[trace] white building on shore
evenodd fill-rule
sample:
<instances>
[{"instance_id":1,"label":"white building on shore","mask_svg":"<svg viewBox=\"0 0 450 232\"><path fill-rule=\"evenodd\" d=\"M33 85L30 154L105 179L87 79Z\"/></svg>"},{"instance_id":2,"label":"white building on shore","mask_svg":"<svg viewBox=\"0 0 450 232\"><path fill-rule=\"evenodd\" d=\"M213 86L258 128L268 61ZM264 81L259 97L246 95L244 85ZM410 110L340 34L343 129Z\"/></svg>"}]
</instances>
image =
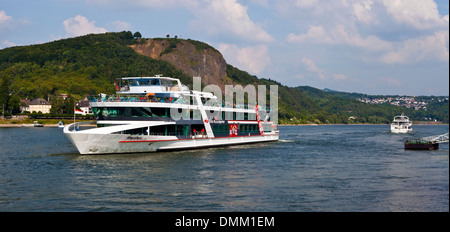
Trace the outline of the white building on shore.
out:
<instances>
[{"instance_id":1,"label":"white building on shore","mask_svg":"<svg viewBox=\"0 0 450 232\"><path fill-rule=\"evenodd\" d=\"M28 108L29 112L33 113L34 112L40 112L45 114L49 114L52 106L50 103L43 98L38 98L33 100L29 103Z\"/></svg>"}]
</instances>

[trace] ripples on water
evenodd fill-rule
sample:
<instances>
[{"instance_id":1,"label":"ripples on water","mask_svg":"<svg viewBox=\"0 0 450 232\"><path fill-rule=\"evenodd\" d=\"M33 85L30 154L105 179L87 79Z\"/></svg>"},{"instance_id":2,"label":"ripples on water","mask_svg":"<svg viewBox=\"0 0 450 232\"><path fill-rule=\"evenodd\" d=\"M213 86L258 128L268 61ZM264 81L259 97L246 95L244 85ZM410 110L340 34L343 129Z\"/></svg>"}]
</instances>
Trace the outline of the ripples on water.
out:
<instances>
[{"instance_id":1,"label":"ripples on water","mask_svg":"<svg viewBox=\"0 0 450 232\"><path fill-rule=\"evenodd\" d=\"M327 126L280 126L280 142L183 151L143 154L87 156L78 154L59 128L0 128L0 211L303 211L449 211L449 152L448 143L441 145L438 151L411 151L403 149L403 140L408 137L417 137L442 134L448 132L448 125L438 126L414 126L414 135L400 135L388 133L389 125L331 125Z\"/></svg>"}]
</instances>

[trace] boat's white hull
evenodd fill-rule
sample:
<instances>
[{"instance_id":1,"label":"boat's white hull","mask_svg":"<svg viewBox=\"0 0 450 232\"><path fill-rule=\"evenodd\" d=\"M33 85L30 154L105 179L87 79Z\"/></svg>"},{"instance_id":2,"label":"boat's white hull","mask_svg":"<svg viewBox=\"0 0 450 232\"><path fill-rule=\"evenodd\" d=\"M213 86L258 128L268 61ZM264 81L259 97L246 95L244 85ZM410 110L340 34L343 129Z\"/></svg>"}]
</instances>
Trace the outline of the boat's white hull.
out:
<instances>
[{"instance_id":1,"label":"boat's white hull","mask_svg":"<svg viewBox=\"0 0 450 232\"><path fill-rule=\"evenodd\" d=\"M65 133L65 134L75 146L81 154L101 154L124 153L153 152L180 149L192 149L208 147L233 145L251 143L277 141L279 136L278 134L274 134L258 136L245 136L217 138L178 139L174 136L151 136L115 134L92 134L84 133L81 131L76 131L74 132Z\"/></svg>"},{"instance_id":2,"label":"boat's white hull","mask_svg":"<svg viewBox=\"0 0 450 232\"><path fill-rule=\"evenodd\" d=\"M394 126L395 125L391 125L391 133L408 133L412 132L412 128L410 126L409 128Z\"/></svg>"}]
</instances>

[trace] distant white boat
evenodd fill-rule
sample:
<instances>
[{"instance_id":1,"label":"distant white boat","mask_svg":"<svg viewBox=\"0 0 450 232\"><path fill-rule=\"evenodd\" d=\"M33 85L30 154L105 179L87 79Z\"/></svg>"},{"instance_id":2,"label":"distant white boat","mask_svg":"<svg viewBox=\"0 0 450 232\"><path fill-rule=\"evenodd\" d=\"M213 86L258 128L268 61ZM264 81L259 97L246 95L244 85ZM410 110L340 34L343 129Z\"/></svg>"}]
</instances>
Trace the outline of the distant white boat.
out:
<instances>
[{"instance_id":1,"label":"distant white boat","mask_svg":"<svg viewBox=\"0 0 450 232\"><path fill-rule=\"evenodd\" d=\"M38 121L34 121L34 124L22 124L22 127L43 127L44 125L43 124L39 124Z\"/></svg>"},{"instance_id":2,"label":"distant white boat","mask_svg":"<svg viewBox=\"0 0 450 232\"><path fill-rule=\"evenodd\" d=\"M395 116L393 121L391 124L391 133L407 133L412 132L412 124L408 117L403 114L401 115L399 115Z\"/></svg>"},{"instance_id":3,"label":"distant white boat","mask_svg":"<svg viewBox=\"0 0 450 232\"><path fill-rule=\"evenodd\" d=\"M59 121L58 126L60 128L64 128L64 123L61 121Z\"/></svg>"}]
</instances>

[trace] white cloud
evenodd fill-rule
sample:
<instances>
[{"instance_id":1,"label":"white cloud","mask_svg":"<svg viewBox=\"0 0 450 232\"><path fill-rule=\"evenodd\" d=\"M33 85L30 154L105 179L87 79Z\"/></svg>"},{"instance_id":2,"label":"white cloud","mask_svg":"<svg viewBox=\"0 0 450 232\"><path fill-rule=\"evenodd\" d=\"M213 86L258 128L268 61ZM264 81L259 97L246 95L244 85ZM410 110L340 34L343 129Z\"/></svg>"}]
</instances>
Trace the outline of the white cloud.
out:
<instances>
[{"instance_id":1,"label":"white cloud","mask_svg":"<svg viewBox=\"0 0 450 232\"><path fill-rule=\"evenodd\" d=\"M294 44L324 44L332 46L341 45L364 49L358 53L349 53L345 54L353 57L358 57L367 62L377 61L388 64L414 64L427 61L449 62L449 37L448 33L449 15L441 16L438 11L437 4L432 0L351 0L333 1L328 4L320 4L315 0L301 1L296 2L297 9L315 19L313 25L310 20L306 25L299 24L306 30L298 34L290 33L285 40ZM344 77L329 75L336 80ZM368 51L372 53L363 52Z\"/></svg>"},{"instance_id":2,"label":"white cloud","mask_svg":"<svg viewBox=\"0 0 450 232\"><path fill-rule=\"evenodd\" d=\"M322 81L328 81L326 82L333 81L337 81L352 80L354 79L344 74L331 74L324 70L319 68L315 63L314 61L308 58L302 58L301 61L304 65L307 71L316 74L318 78ZM298 76L302 78L304 77L302 76Z\"/></svg>"},{"instance_id":3,"label":"white cloud","mask_svg":"<svg viewBox=\"0 0 450 232\"><path fill-rule=\"evenodd\" d=\"M2 45L5 47L9 47L18 46L16 43L8 41L9 40L6 40L2 42Z\"/></svg>"},{"instance_id":4,"label":"white cloud","mask_svg":"<svg viewBox=\"0 0 450 232\"><path fill-rule=\"evenodd\" d=\"M265 31L262 27L250 19L247 11L247 7L243 5L236 0L137 0L133 1L117 0L105 0L97 1L87 0L92 4L117 7L128 7L154 9L183 8L191 12L194 19L189 22L190 29L198 33L205 33L209 35L231 36L253 42L270 42L274 40L272 36ZM269 6L267 0L261 1L252 0L252 2L265 6Z\"/></svg>"},{"instance_id":5,"label":"white cloud","mask_svg":"<svg viewBox=\"0 0 450 232\"><path fill-rule=\"evenodd\" d=\"M297 13L299 19L308 23L306 25L299 21L300 28L308 28L305 32L297 34L291 33L286 37L288 42L293 43L307 43L337 45L344 45L363 49L369 51L382 51L392 49L392 44L376 35L370 27L379 24L380 3L373 0L348 0L320 2L317 0L298 0L296 3L297 8L290 11L300 10L301 13ZM307 18L302 18L303 13L309 16ZM315 20L309 20L310 17Z\"/></svg>"},{"instance_id":6,"label":"white cloud","mask_svg":"<svg viewBox=\"0 0 450 232\"><path fill-rule=\"evenodd\" d=\"M392 60L402 60L401 48L395 46L405 46L422 39L420 37L436 37L433 33L440 30L447 30L448 34L449 15L441 16L438 11L437 4L432 0L352 0L332 1L326 4L317 0L296 0L297 10L301 10L301 14L309 14L311 18L314 18L314 25L311 21L299 28L307 28L307 30L299 34L291 33L286 37L288 42L293 43L307 43L337 45L343 45L361 48L368 51L377 51L398 50L385 57L385 61ZM409 29L402 30L405 25L416 29L412 34ZM441 40L435 38L441 48L444 48L440 42ZM430 29L435 30L430 33ZM443 49L443 51L448 51L448 49ZM417 47L412 50L418 50ZM429 41L434 39L428 38ZM395 58L396 55L401 57ZM314 10L309 10L314 7Z\"/></svg>"},{"instance_id":7,"label":"white cloud","mask_svg":"<svg viewBox=\"0 0 450 232\"><path fill-rule=\"evenodd\" d=\"M227 63L231 64L248 72L252 74L260 74L271 62L269 57L268 52L267 46L263 45L259 45L241 48L237 47L236 45L220 43L218 49L223 55L227 61Z\"/></svg>"},{"instance_id":8,"label":"white cloud","mask_svg":"<svg viewBox=\"0 0 450 232\"><path fill-rule=\"evenodd\" d=\"M287 41L293 43L316 43L320 44L343 45L358 47L368 50L387 50L392 48L391 42L384 41L376 36L370 35L363 37L355 31L351 31L343 25L338 25L327 32L323 26L310 26L308 31L304 34L297 35L290 33L287 37Z\"/></svg>"},{"instance_id":9,"label":"white cloud","mask_svg":"<svg viewBox=\"0 0 450 232\"><path fill-rule=\"evenodd\" d=\"M219 1L209 0L198 1L198 4L193 4L188 7L193 13L196 19L190 23L191 28L212 35L228 35L230 34L244 40L258 42L268 42L273 41L272 35L270 35L258 25L253 22L247 13L247 8L239 3L235 0L223 0Z\"/></svg>"},{"instance_id":10,"label":"white cloud","mask_svg":"<svg viewBox=\"0 0 450 232\"><path fill-rule=\"evenodd\" d=\"M318 68L314 62L310 59L306 58L302 58L301 60L304 65L305 65L307 70L314 73L322 80L326 80L327 79L325 71Z\"/></svg>"},{"instance_id":11,"label":"white cloud","mask_svg":"<svg viewBox=\"0 0 450 232\"><path fill-rule=\"evenodd\" d=\"M4 10L0 11L0 28L8 26L9 24L12 20L13 19L12 16L8 16Z\"/></svg>"},{"instance_id":12,"label":"white cloud","mask_svg":"<svg viewBox=\"0 0 450 232\"><path fill-rule=\"evenodd\" d=\"M269 0L248 0L254 4L255 4L268 8L266 7L270 7Z\"/></svg>"},{"instance_id":13,"label":"white cloud","mask_svg":"<svg viewBox=\"0 0 450 232\"><path fill-rule=\"evenodd\" d=\"M302 8L310 8L315 6L318 2L318 0L297 0L295 4L297 7Z\"/></svg>"},{"instance_id":14,"label":"white cloud","mask_svg":"<svg viewBox=\"0 0 450 232\"><path fill-rule=\"evenodd\" d=\"M386 9L387 13L398 23L409 25L415 28L420 29L425 29L446 26L448 29L448 15L441 17L438 10L437 5L433 0L384 0L382 1Z\"/></svg>"},{"instance_id":15,"label":"white cloud","mask_svg":"<svg viewBox=\"0 0 450 232\"><path fill-rule=\"evenodd\" d=\"M131 1L127 0L86 0L86 2L92 5L107 6L111 6L117 8L132 7L132 8L136 7L143 8L158 8L162 9L163 8L170 8L174 7L183 6L186 4L191 4L192 1L197 1L195 0L135 0Z\"/></svg>"},{"instance_id":16,"label":"white cloud","mask_svg":"<svg viewBox=\"0 0 450 232\"><path fill-rule=\"evenodd\" d=\"M372 12L372 8L373 2L372 0L366 0L364 1L360 1L353 3L352 7L353 9L353 13L358 20L359 21L364 23L367 24L371 23L375 21L375 17Z\"/></svg>"},{"instance_id":17,"label":"white cloud","mask_svg":"<svg viewBox=\"0 0 450 232\"><path fill-rule=\"evenodd\" d=\"M115 21L110 24L114 29L116 31L129 31L131 29L131 25L127 22L121 21L119 20L117 20Z\"/></svg>"},{"instance_id":18,"label":"white cloud","mask_svg":"<svg viewBox=\"0 0 450 232\"><path fill-rule=\"evenodd\" d=\"M95 26L95 21L89 22L89 21L86 17L79 15L75 16L75 17L68 19L63 22L66 32L69 36L79 36L94 33L103 33L107 32L107 30L103 28Z\"/></svg>"},{"instance_id":19,"label":"white cloud","mask_svg":"<svg viewBox=\"0 0 450 232\"><path fill-rule=\"evenodd\" d=\"M288 35L287 40L288 42L295 43L307 42L309 41L317 43L327 43L331 44L335 42L329 36L325 30L326 29L322 26L310 26L309 29L306 34L294 35L296 34L291 33Z\"/></svg>"},{"instance_id":20,"label":"white cloud","mask_svg":"<svg viewBox=\"0 0 450 232\"><path fill-rule=\"evenodd\" d=\"M425 60L438 60L446 62L450 61L449 60L449 36L448 31L443 30L439 31L432 35L419 38L414 38L406 40L399 49L387 53L381 57L381 61L387 63L414 63Z\"/></svg>"}]
</instances>

